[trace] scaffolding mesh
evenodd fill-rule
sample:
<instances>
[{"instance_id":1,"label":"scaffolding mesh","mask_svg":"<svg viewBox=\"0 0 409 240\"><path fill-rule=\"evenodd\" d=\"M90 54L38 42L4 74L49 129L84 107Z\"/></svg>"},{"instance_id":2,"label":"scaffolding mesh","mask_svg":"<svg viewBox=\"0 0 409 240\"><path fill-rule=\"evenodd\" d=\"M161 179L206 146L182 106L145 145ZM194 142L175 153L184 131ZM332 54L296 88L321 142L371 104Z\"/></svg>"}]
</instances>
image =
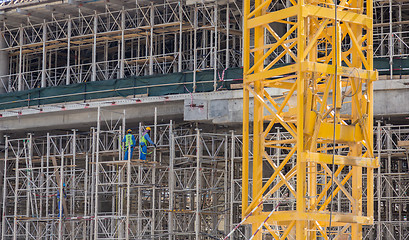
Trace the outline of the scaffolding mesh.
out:
<instances>
[{"instance_id":1,"label":"scaffolding mesh","mask_svg":"<svg viewBox=\"0 0 409 240\"><path fill-rule=\"evenodd\" d=\"M0 109L7 109L69 102L78 101L86 101L94 99L134 96L138 95L157 96L188 93L193 91L193 73L175 73L163 75L142 76L140 77L135 76L129 78L90 82L58 86L53 87L39 88L16 92L7 93L0 95ZM242 68L232 68L225 70L221 70L216 73L217 77L217 89L231 89L231 83L241 83L242 79ZM196 73L196 92L208 92L214 90L214 70L207 70Z\"/></svg>"}]
</instances>

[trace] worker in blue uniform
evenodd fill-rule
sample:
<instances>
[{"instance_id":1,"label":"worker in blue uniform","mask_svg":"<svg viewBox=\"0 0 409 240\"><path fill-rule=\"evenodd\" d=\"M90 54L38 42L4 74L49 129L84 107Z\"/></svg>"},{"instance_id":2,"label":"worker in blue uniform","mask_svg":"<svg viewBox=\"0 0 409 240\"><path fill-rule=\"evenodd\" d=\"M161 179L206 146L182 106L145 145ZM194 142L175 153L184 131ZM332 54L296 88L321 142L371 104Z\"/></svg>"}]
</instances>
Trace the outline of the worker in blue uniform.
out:
<instances>
[{"instance_id":1,"label":"worker in blue uniform","mask_svg":"<svg viewBox=\"0 0 409 240\"><path fill-rule=\"evenodd\" d=\"M156 145L151 139L149 135L151 128L149 127L147 127L145 131L143 133L139 142L140 152L140 160L142 160L146 161L147 149L147 144L148 142L156 148L157 147Z\"/></svg>"},{"instance_id":2,"label":"worker in blue uniform","mask_svg":"<svg viewBox=\"0 0 409 240\"><path fill-rule=\"evenodd\" d=\"M56 197L57 197L58 206L59 214L58 212L58 217L63 217L64 211L61 199L60 198L60 191L57 191ZM66 185L64 182L62 187L62 189L63 196L66 200L67 196L65 192L65 189Z\"/></svg>"},{"instance_id":3,"label":"worker in blue uniform","mask_svg":"<svg viewBox=\"0 0 409 240\"><path fill-rule=\"evenodd\" d=\"M130 129L128 129L126 134L123 139L122 142L126 143L125 144L124 160L128 160L129 155L130 155L130 159L132 159L133 152L134 148L136 145L136 140L134 135L132 135L132 130Z\"/></svg>"}]
</instances>

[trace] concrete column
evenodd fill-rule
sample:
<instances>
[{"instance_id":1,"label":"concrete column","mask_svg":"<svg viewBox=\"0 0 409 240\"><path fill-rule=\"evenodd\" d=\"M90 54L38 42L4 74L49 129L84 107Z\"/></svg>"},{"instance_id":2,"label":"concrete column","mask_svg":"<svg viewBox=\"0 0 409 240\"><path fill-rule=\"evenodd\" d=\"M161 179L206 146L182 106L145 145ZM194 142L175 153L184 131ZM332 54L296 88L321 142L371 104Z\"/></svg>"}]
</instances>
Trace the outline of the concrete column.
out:
<instances>
[{"instance_id":1,"label":"concrete column","mask_svg":"<svg viewBox=\"0 0 409 240\"><path fill-rule=\"evenodd\" d=\"M8 76L6 75L9 75L9 59L8 52L4 50L0 51L0 63L1 61L0 68L0 79L1 83L0 90L0 94L3 93L5 93L8 87ZM0 38L0 49L4 49L8 47L7 46L4 38L3 31ZM1 140L2 139L4 138L0 136Z\"/></svg>"}]
</instances>

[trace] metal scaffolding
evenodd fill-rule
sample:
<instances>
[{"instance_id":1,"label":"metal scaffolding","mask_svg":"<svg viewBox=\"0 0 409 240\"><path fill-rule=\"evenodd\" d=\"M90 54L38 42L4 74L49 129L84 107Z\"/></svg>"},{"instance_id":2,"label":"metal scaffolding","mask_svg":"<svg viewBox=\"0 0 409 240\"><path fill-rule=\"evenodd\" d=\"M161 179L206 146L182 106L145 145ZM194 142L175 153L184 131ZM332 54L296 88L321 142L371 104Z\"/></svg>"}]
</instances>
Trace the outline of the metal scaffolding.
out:
<instances>
[{"instance_id":1,"label":"metal scaffolding","mask_svg":"<svg viewBox=\"0 0 409 240\"><path fill-rule=\"evenodd\" d=\"M381 163L381 167L376 171L375 182L376 186L375 191L375 206L376 210L375 219L375 225L367 231L367 239L375 239L402 240L407 239L409 235L408 212L409 193L408 189L409 177L409 126L405 125L382 125L379 121L377 126L374 130L375 136L375 151Z\"/></svg>"},{"instance_id":2,"label":"metal scaffolding","mask_svg":"<svg viewBox=\"0 0 409 240\"><path fill-rule=\"evenodd\" d=\"M89 183L89 169L77 167L81 165L88 166L89 157L91 153L89 144L81 145L90 141L91 135L78 133L74 130L64 135L53 135L49 134L45 137L34 138L30 133L26 138L14 139L6 138L6 143L3 194L3 204L2 235L3 239L27 239L50 238L61 238L65 235L76 237L81 236L86 225L84 216L89 216L87 207L90 197L87 187ZM85 162L77 163L85 158ZM71 216L82 216L75 218ZM62 221L66 219L71 221Z\"/></svg>"},{"instance_id":3,"label":"metal scaffolding","mask_svg":"<svg viewBox=\"0 0 409 240\"><path fill-rule=\"evenodd\" d=\"M2 22L2 36L0 40L0 58L2 62L0 69L1 91L9 92L42 87L65 85L84 82L123 78L125 77L190 71L194 73L200 70L214 69L214 81L221 80L216 71L229 68L242 66L242 1L165 1L158 3L103 1L95 1L88 3L73 0L68 2L50 1L47 6L33 4L28 8L17 3L0 6L5 12L0 14ZM378 70L389 73L392 79L395 71L409 70L401 65L409 53L408 28L409 15L407 15L408 3L404 1L398 2L378 0L374 2L374 58L385 59L389 66ZM290 0L275 3L269 6L269 10L277 10L290 5ZM291 27L275 25L273 29L279 36L288 31ZM289 52L280 63L291 62L295 56ZM270 35L266 40L266 44L273 43L275 39ZM196 87L195 76L192 83ZM281 50L277 49L276 54L280 54Z\"/></svg>"},{"instance_id":4,"label":"metal scaffolding","mask_svg":"<svg viewBox=\"0 0 409 240\"><path fill-rule=\"evenodd\" d=\"M152 129L152 138L158 145L158 149L150 148L149 162L140 162L136 157L131 161L124 161L121 141L124 134L124 112L105 111L101 107L97 125L88 132L81 132L75 129L64 134L56 135L51 132L44 136L36 136L29 134L23 138L6 138L6 143L3 196L2 239L207 239L222 238L241 222L242 166L242 136L232 132L224 134L206 133L199 129L175 127L174 123L142 125L136 128L136 138L149 125ZM409 224L407 224L409 195L407 184L409 180L408 168L409 126L379 125L374 128L375 152L382 163L374 176L375 188L374 204L375 208L374 225L363 228L363 239L405 240L409 233ZM284 187L264 201L264 210L273 209L279 202L281 208L295 209L295 199L288 196ZM271 140L288 140L292 136L281 128L275 128L267 137ZM252 231L248 226L240 226L230 239L249 239ZM268 154L274 162L283 161L287 149L272 149ZM337 208L349 208L348 199L344 196L333 199ZM289 170L297 163L293 157L285 168ZM263 182L273 170L266 165ZM252 186L253 179L250 174L248 184ZM290 179L288 184L296 184L295 179ZM363 207L368 199L363 194ZM250 166L252 163L252 151L250 147ZM296 236L291 232L288 237L292 239ZM342 172L340 177L344 178L348 173Z\"/></svg>"},{"instance_id":5,"label":"metal scaffolding","mask_svg":"<svg viewBox=\"0 0 409 240\"><path fill-rule=\"evenodd\" d=\"M88 5L78 6L67 3L53 5L45 9L42 13L48 12L50 16L44 16L44 21L39 21L33 9L27 13L25 24L16 25L16 21L4 21L1 41L2 53L7 53L2 64L9 67L0 69L0 78L3 84L1 87L2 91L10 92L41 87L55 86L136 76L192 71L194 75L192 84L194 92L196 88L196 71L210 69L214 69L214 91L219 77L216 71L234 67L241 66L241 10L235 1L218 2L200 1L191 2L179 1L163 1L163 3L137 4L120 7L107 2L95 1L95 4L101 4L103 11L95 11L100 8L96 6L94 11L89 12ZM63 15L60 11L68 11Z\"/></svg>"},{"instance_id":6,"label":"metal scaffolding","mask_svg":"<svg viewBox=\"0 0 409 240\"><path fill-rule=\"evenodd\" d=\"M398 78L402 78L402 70L408 70L408 68L402 66L403 61L409 56L409 27L408 29L409 17L408 13L409 3L406 1L397 1L397 2L389 0L386 1L382 0L374 0L374 58L380 58L387 59L387 65L389 66L382 69L377 69L381 72L389 72L389 79ZM394 77L393 75L398 75Z\"/></svg>"},{"instance_id":7,"label":"metal scaffolding","mask_svg":"<svg viewBox=\"0 0 409 240\"><path fill-rule=\"evenodd\" d=\"M122 141L125 131L125 113L105 110L99 107L97 125L88 132L79 132L75 130L62 135L35 136L28 134L26 138L12 139L6 136L3 200L2 239L180 239L198 239L221 238L229 229L230 211L229 207L230 191L230 170L229 145L231 141L228 134L211 134L203 133L198 129L194 132L182 129L174 129L172 122L168 124L158 124L156 119L151 127L153 140L158 148L148 147L148 161L138 160L139 149L135 150L133 160L124 160L124 147ZM140 138L145 128L149 126L140 124L138 128Z\"/></svg>"},{"instance_id":8,"label":"metal scaffolding","mask_svg":"<svg viewBox=\"0 0 409 240\"><path fill-rule=\"evenodd\" d=\"M237 0L221 1L207 1L194 0L186 1L168 0L158 3L139 1L97 1L88 2L72 0L68 1L49 1L45 4L20 1L11 1L6 4L2 3L0 17L2 22L0 44L0 58L2 62L0 68L1 92L9 92L42 87L65 85L84 82L123 78L125 77L189 71L195 73L200 70L211 69L215 70L214 81L221 80L216 71L232 67L242 67L243 44L242 31L242 2ZM408 1L376 0L373 7L374 21L373 29L374 47L374 59L385 60L386 65L379 69L381 73L401 76L403 70L408 70L404 62L409 53ZM291 6L291 0L276 2L268 6L269 11ZM290 26L275 25L271 27L279 36L290 30ZM291 63L295 56L289 52L280 63ZM269 36L265 39L268 44L275 42L274 36ZM276 54L280 54L281 50L277 48ZM196 87L195 76L192 83Z\"/></svg>"},{"instance_id":9,"label":"metal scaffolding","mask_svg":"<svg viewBox=\"0 0 409 240\"><path fill-rule=\"evenodd\" d=\"M228 169L230 168L228 147L229 141L228 135L202 133L198 128L195 132L180 136L175 136L173 144L174 149L172 166L172 173L171 178L174 179L173 184L169 187L172 206L169 216L169 222L172 226L173 234L181 239L218 239L224 236L229 228L229 186Z\"/></svg>"}]
</instances>

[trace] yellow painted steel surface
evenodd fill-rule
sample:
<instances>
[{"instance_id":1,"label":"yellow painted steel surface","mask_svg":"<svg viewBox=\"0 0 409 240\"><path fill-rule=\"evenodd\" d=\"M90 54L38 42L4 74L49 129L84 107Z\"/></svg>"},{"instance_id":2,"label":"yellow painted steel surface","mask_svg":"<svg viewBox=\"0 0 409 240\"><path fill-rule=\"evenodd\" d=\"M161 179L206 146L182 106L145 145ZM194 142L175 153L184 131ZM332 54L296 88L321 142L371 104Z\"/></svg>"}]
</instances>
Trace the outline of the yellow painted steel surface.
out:
<instances>
[{"instance_id":1,"label":"yellow painted steel surface","mask_svg":"<svg viewBox=\"0 0 409 240\"><path fill-rule=\"evenodd\" d=\"M373 171L379 164L373 153L373 83L377 78L377 74L373 69L373 15L372 0L341 0L337 2L330 0L289 0L289 6L276 7L279 2L268 0L244 0L244 46L243 170L242 213L244 217L256 209L245 223L250 224L257 240L269 235L268 239L362 239L362 225L373 224L374 207L373 202L374 189ZM288 193L288 199L295 199L295 207L291 210L280 207L273 213L263 209L264 202L278 191ZM292 137L284 140L267 140L267 136L277 124ZM270 96L266 88L283 88L283 97ZM273 160L269 153L273 149L281 149L282 158ZM296 159L296 164L289 164L291 159ZM250 121L254 124L250 132ZM250 106L254 109L251 117ZM249 160L249 150L253 156ZM289 64L280 64L285 61Z\"/></svg>"}]
</instances>

